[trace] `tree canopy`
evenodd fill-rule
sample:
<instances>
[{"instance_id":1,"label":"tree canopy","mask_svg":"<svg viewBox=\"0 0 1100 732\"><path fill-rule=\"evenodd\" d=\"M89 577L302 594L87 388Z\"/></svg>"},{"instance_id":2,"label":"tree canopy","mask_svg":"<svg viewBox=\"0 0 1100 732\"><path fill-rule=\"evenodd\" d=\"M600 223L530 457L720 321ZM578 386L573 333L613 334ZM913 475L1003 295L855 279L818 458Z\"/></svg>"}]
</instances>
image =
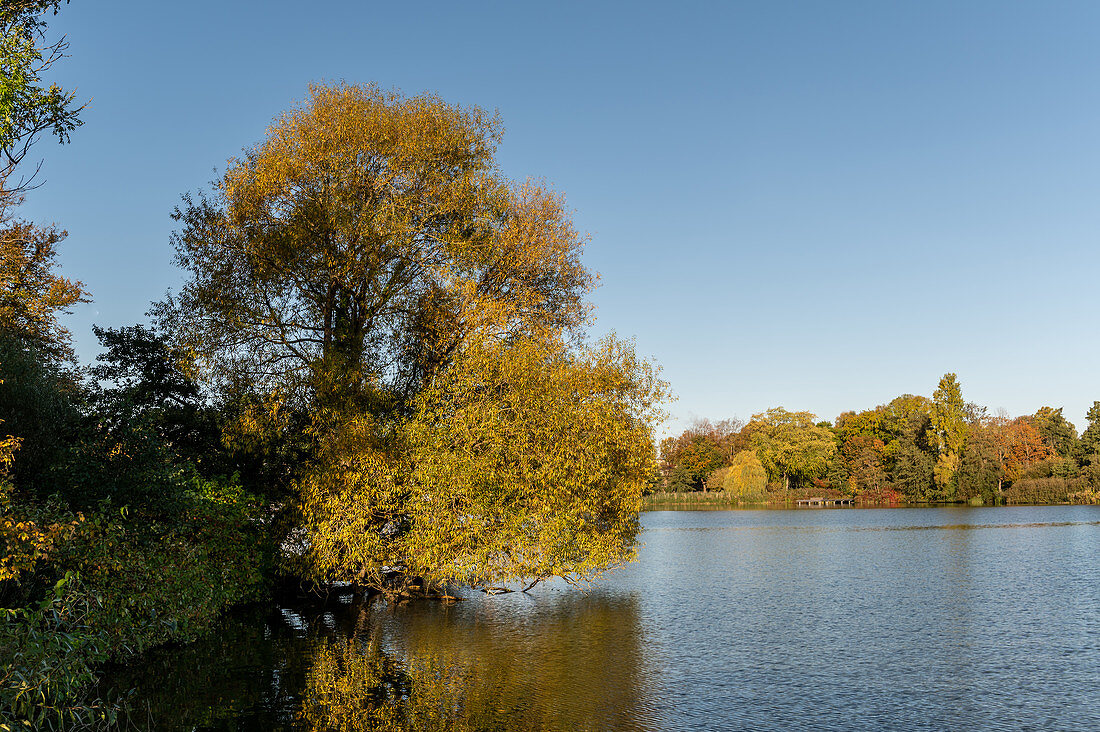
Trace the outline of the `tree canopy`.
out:
<instances>
[{"instance_id":1,"label":"tree canopy","mask_svg":"<svg viewBox=\"0 0 1100 732\"><path fill-rule=\"evenodd\" d=\"M40 77L66 54L67 41L63 38L48 44L45 39L46 21L41 17L48 11L58 12L61 0L5 0L0 7L0 127L0 196L17 195L30 187L37 169L14 182L10 177L27 156L34 143L43 132L50 132L62 143L68 142L70 133L82 123L79 116L84 106L76 104L76 93L54 84L45 85Z\"/></svg>"},{"instance_id":2,"label":"tree canopy","mask_svg":"<svg viewBox=\"0 0 1100 732\"><path fill-rule=\"evenodd\" d=\"M1100 401L1095 401L1089 409L1087 413L1087 418L1088 424L1080 439L1082 450L1087 453L1093 455L1100 454Z\"/></svg>"},{"instance_id":3,"label":"tree canopy","mask_svg":"<svg viewBox=\"0 0 1100 732\"><path fill-rule=\"evenodd\" d=\"M745 450L734 456L729 467L722 469L726 471L717 487L730 492L740 498L763 495L767 486L767 474L762 463L754 452L750 450Z\"/></svg>"},{"instance_id":4,"label":"tree canopy","mask_svg":"<svg viewBox=\"0 0 1100 732\"><path fill-rule=\"evenodd\" d=\"M959 466L960 454L966 440L968 431L966 409L961 393L961 389L955 373L948 373L941 378L932 400L931 421L932 432L937 450L937 458L934 475L937 483L942 490L949 486Z\"/></svg>"},{"instance_id":5,"label":"tree canopy","mask_svg":"<svg viewBox=\"0 0 1100 732\"><path fill-rule=\"evenodd\" d=\"M406 97L375 86L313 85L306 103L276 119L264 140L231 165L207 197L187 197L177 211L176 260L190 275L179 295L160 304L157 313L201 374L211 382L247 384L273 408L308 412L315 446L309 473L301 480L294 524L302 542L299 570L320 580L347 579L382 586L396 573L407 583L460 581L480 584L560 576L582 579L631 555L642 482L654 461L651 428L664 388L628 345L613 338L596 347L585 345L582 331L595 278L579 261L585 237L575 230L560 196L534 182L515 183L501 176L493 157L501 132L499 119L477 108L453 106L432 95Z\"/></svg>"},{"instance_id":6,"label":"tree canopy","mask_svg":"<svg viewBox=\"0 0 1100 732\"><path fill-rule=\"evenodd\" d=\"M577 329L586 311L582 301L594 280L580 262L583 239L568 218L561 197L534 183L515 184L500 177L492 158L502 130L497 118L479 109L453 106L432 95L406 97L371 86L313 85L307 102L274 121L266 139L230 166L209 197L186 200L175 216L182 226L175 236L178 264L192 275L176 299L159 311L182 326L181 337L212 375L223 377L233 374L271 388L280 387L307 401L326 396L342 401L372 384L408 401L460 345L469 325L463 318L473 303L491 305L496 311L501 336L534 322Z\"/></svg>"},{"instance_id":7,"label":"tree canopy","mask_svg":"<svg viewBox=\"0 0 1100 732\"><path fill-rule=\"evenodd\" d=\"M669 488L689 491L710 487L710 474L718 468L729 463L740 444L739 434L744 424L739 420L733 419L714 422L703 419L694 421L680 436L664 438L660 444L660 459L664 469L669 474ZM723 489L716 483L714 489Z\"/></svg>"},{"instance_id":8,"label":"tree canopy","mask_svg":"<svg viewBox=\"0 0 1100 732\"><path fill-rule=\"evenodd\" d=\"M778 407L756 415L738 431L739 420L697 420L679 435L662 439L659 472L652 486L671 493L699 487L683 479L697 455L709 456L709 485L728 491L716 500L732 499L739 502L786 501L822 494L833 498L848 497L871 503L966 502L984 503L1065 502L1094 502L1100 479L1100 401L1088 413L1089 425L1079 438L1060 408L1047 406L1013 420L1004 412L964 401L957 375L948 372L940 379L932 398L907 393L872 409L842 412L831 426L807 412L794 412ZM752 479L759 490L737 487L758 461L767 476ZM732 456L722 450L725 445L735 449ZM716 430L714 425L725 425L730 429ZM669 499L656 498L656 506Z\"/></svg>"},{"instance_id":9,"label":"tree canopy","mask_svg":"<svg viewBox=\"0 0 1100 732\"><path fill-rule=\"evenodd\" d=\"M88 302L88 295L81 282L66 278L57 273L57 246L66 235L53 226L41 227L13 218L10 207L14 200L0 198L0 332L35 347L56 360L71 357L70 335L57 318L77 303Z\"/></svg>"},{"instance_id":10,"label":"tree canopy","mask_svg":"<svg viewBox=\"0 0 1100 732\"><path fill-rule=\"evenodd\" d=\"M780 481L786 489L792 481L807 481L825 473L829 460L837 450L832 431L816 425L816 416L807 412L790 412L780 406L754 416L746 428L751 434L750 443L771 478Z\"/></svg>"}]
</instances>

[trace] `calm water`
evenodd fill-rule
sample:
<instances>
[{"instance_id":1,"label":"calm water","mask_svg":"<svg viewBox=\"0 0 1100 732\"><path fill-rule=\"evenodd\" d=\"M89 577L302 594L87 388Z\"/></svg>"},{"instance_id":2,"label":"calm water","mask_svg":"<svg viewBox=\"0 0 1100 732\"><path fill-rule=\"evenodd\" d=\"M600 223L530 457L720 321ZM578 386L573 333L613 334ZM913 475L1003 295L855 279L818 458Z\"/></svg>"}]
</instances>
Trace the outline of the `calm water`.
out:
<instances>
[{"instance_id":1,"label":"calm water","mask_svg":"<svg viewBox=\"0 0 1100 732\"><path fill-rule=\"evenodd\" d=\"M141 728L222 730L407 728L672 730L711 729L1100 730L1100 507L1002 507L984 508L749 510L645 513L640 561L584 591L562 586L539 587L531 595L474 596L456 605L337 602L239 613L204 643L155 653L141 666L119 672L113 683L137 686L135 724Z\"/></svg>"}]
</instances>

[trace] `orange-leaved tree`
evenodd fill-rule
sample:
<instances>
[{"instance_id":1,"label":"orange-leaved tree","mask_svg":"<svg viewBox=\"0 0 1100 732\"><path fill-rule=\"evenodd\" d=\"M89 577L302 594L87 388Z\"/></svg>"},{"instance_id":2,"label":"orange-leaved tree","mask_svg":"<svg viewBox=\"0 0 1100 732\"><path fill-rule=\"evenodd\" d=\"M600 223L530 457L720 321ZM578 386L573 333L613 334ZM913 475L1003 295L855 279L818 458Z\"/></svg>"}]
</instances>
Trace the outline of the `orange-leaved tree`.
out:
<instances>
[{"instance_id":1,"label":"orange-leaved tree","mask_svg":"<svg viewBox=\"0 0 1100 732\"><path fill-rule=\"evenodd\" d=\"M57 246L67 234L53 226L42 227L14 218L13 209L21 200L0 198L0 336L14 337L48 357L55 359L65 359L71 356L70 333L58 322L58 316L69 311L73 305L88 301L88 295L81 282L64 278L57 273Z\"/></svg>"}]
</instances>

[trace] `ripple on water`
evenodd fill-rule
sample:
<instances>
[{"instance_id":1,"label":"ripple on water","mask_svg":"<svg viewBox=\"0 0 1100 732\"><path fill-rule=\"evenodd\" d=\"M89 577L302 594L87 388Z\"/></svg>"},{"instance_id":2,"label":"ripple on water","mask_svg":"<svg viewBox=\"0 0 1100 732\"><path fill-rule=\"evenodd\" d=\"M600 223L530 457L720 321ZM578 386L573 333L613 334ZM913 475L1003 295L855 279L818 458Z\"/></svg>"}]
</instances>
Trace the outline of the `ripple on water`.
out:
<instances>
[{"instance_id":1,"label":"ripple on water","mask_svg":"<svg viewBox=\"0 0 1100 732\"><path fill-rule=\"evenodd\" d=\"M399 728L676 730L681 729L1027 729L1100 730L1100 573L1100 507L1014 507L873 510L652 512L644 514L640 560L582 591L552 582L529 595L471 596L455 606L419 602L396 608L380 602L253 609L229 617L217 633L196 645L152 653L142 665L120 670L111 681L136 688L137 725L166 729L346 729Z\"/></svg>"}]
</instances>

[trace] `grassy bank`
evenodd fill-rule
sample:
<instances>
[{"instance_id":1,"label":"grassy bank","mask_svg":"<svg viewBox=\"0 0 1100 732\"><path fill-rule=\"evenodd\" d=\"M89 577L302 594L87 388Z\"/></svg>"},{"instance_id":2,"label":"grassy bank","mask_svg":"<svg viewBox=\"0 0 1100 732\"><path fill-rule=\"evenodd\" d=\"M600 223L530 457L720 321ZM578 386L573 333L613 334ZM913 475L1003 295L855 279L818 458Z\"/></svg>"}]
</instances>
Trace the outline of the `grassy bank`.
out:
<instances>
[{"instance_id":1,"label":"grassy bank","mask_svg":"<svg viewBox=\"0 0 1100 732\"><path fill-rule=\"evenodd\" d=\"M779 505L792 504L799 500L819 497L824 498L841 498L848 497L838 491L817 488L755 493L739 495L728 491L662 492L651 493L643 498L643 510L650 510L681 507L725 507ZM897 502L890 496L868 496L864 499L856 502L878 505Z\"/></svg>"},{"instance_id":2,"label":"grassy bank","mask_svg":"<svg viewBox=\"0 0 1100 732\"><path fill-rule=\"evenodd\" d=\"M680 508L715 507L735 507L747 505L766 505L768 500L740 500L734 495L718 491L704 493L700 492L681 492L655 493L644 496L641 510L654 510Z\"/></svg>"}]
</instances>

